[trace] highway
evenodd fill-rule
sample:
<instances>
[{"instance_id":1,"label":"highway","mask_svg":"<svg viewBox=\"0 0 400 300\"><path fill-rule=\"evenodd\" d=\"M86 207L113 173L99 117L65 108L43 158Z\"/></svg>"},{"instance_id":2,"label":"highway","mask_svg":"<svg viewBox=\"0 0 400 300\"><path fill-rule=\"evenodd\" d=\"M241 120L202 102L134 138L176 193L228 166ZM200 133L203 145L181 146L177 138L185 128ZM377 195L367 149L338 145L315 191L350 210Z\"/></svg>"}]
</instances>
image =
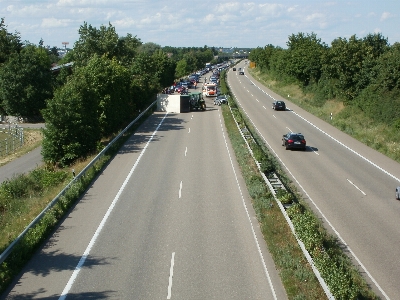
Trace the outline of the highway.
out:
<instances>
[{"instance_id":1,"label":"highway","mask_svg":"<svg viewBox=\"0 0 400 300\"><path fill-rule=\"evenodd\" d=\"M181 114L154 113L127 142L99 176L49 239L35 255L5 294L0 299L224 299L287 299L283 286L264 242L245 186L224 128L220 107L214 107L211 99L207 99L207 110Z\"/></svg>"},{"instance_id":2,"label":"highway","mask_svg":"<svg viewBox=\"0 0 400 300\"><path fill-rule=\"evenodd\" d=\"M278 158L305 198L324 223L325 227L339 238L345 250L353 259L378 295L385 299L398 299L400 288L398 281L400 277L400 227L398 223L400 218L400 202L395 199L395 188L400 182L400 167L398 163L364 145L317 118L290 102L290 98L284 99L260 84L247 71L247 64L242 62L235 67L245 69L244 76L230 70L228 74L228 82L239 103L255 126L269 148ZM303 133L307 142L307 151L290 151L281 146L282 135L290 131ZM288 111L274 111L271 107L273 99L285 101Z\"/></svg>"}]
</instances>

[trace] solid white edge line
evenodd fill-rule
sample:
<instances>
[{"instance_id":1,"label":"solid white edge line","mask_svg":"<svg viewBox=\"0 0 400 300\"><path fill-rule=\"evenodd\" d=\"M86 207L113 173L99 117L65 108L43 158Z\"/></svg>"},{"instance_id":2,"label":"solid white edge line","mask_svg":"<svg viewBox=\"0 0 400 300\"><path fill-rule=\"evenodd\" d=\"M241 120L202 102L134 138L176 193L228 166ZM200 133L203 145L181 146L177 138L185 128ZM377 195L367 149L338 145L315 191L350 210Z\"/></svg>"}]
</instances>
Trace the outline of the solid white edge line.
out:
<instances>
[{"instance_id":1,"label":"solid white edge line","mask_svg":"<svg viewBox=\"0 0 400 300\"><path fill-rule=\"evenodd\" d=\"M346 247L347 249L364 271L370 279L375 285L385 298L389 300L390 299L375 279L369 272L352 250L339 233L322 212L320 209L305 190L294 175L291 172L264 137L254 123L245 110L241 104L239 100L238 101L239 105L250 121L254 127L260 135L269 148L274 154L289 173L314 206L318 211L340 240ZM350 148L323 131L319 128L304 118L299 115L295 113L297 115L305 121L309 123L316 128L342 145L346 148L367 161L381 170L385 173L400 181L400 179L398 179L393 175L383 169L362 156ZM266 94L275 100L272 96L265 92L264 93Z\"/></svg>"},{"instance_id":2,"label":"solid white edge line","mask_svg":"<svg viewBox=\"0 0 400 300\"><path fill-rule=\"evenodd\" d=\"M251 228L253 235L262 263L267 279L271 289L271 291L275 300L277 300L277 298L272 281L269 274L263 255L256 235L246 203L243 195L235 169L231 155L225 135L222 124L221 111L219 111L219 115L222 133L227 151L230 161L231 165L236 181L238 188L242 201L242 203L245 209Z\"/></svg>"},{"instance_id":3,"label":"solid white edge line","mask_svg":"<svg viewBox=\"0 0 400 300\"><path fill-rule=\"evenodd\" d=\"M170 269L169 282L168 286L168 290L167 299L171 299L172 295L172 281L173 277L174 263L175 252L173 252L172 255Z\"/></svg>"},{"instance_id":4,"label":"solid white edge line","mask_svg":"<svg viewBox=\"0 0 400 300\"><path fill-rule=\"evenodd\" d=\"M119 199L128 182L137 166L140 160L154 136L162 124L165 118L166 118L168 114L167 112L160 122L143 149L119 190L113 201L107 211L98 227L91 240L74 271L59 298L59 300L64 300L67 296L73 284L84 264L86 259L88 256L97 239L105 224L112 211Z\"/></svg>"}]
</instances>

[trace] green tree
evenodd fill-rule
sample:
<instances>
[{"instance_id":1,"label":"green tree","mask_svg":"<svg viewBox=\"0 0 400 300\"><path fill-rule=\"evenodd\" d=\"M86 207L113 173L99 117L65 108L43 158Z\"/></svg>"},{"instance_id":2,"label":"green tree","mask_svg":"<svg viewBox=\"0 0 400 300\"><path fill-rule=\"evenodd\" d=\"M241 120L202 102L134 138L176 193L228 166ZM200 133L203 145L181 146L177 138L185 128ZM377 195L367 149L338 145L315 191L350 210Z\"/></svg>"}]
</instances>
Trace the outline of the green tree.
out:
<instances>
[{"instance_id":1,"label":"green tree","mask_svg":"<svg viewBox=\"0 0 400 300\"><path fill-rule=\"evenodd\" d=\"M373 71L378 58L387 51L387 40L379 34L374 35L368 35L365 39L360 39L353 35L348 40L344 38L338 38L333 41L329 50L323 58L323 72L325 77L333 81L342 98L349 104L377 75Z\"/></svg>"},{"instance_id":2,"label":"green tree","mask_svg":"<svg viewBox=\"0 0 400 300\"><path fill-rule=\"evenodd\" d=\"M143 44L138 47L138 52L146 53L147 54L151 56L152 55L156 52L156 51L161 50L161 46L155 43L151 42L148 42Z\"/></svg>"},{"instance_id":3,"label":"green tree","mask_svg":"<svg viewBox=\"0 0 400 300\"><path fill-rule=\"evenodd\" d=\"M157 64L154 58L144 53L139 53L133 60L130 69L131 84L131 88L132 96L134 101L134 105L133 109L143 110L147 105L153 101L155 96L161 89L159 78L157 72Z\"/></svg>"},{"instance_id":4,"label":"green tree","mask_svg":"<svg viewBox=\"0 0 400 300\"><path fill-rule=\"evenodd\" d=\"M186 72L185 76L189 75L189 73L196 71L199 67L198 65L198 61L196 53L193 51L191 51L187 53L182 57L186 60L187 64L186 65Z\"/></svg>"},{"instance_id":5,"label":"green tree","mask_svg":"<svg viewBox=\"0 0 400 300\"><path fill-rule=\"evenodd\" d=\"M51 63L58 63L56 62L60 61L60 57L59 56L57 47L54 46L50 48L48 45L47 49L49 57Z\"/></svg>"},{"instance_id":6,"label":"green tree","mask_svg":"<svg viewBox=\"0 0 400 300\"><path fill-rule=\"evenodd\" d=\"M112 60L107 59L104 55L100 57L95 54L88 62L86 66L75 69L76 76L86 78L87 82L87 88L91 90L93 95L97 99L96 110L101 130L101 135L106 136L117 131L132 115L128 104L131 100L130 85L130 78L128 70L114 59Z\"/></svg>"},{"instance_id":7,"label":"green tree","mask_svg":"<svg viewBox=\"0 0 400 300\"><path fill-rule=\"evenodd\" d=\"M173 82L175 77L174 78L175 73L176 63L168 57L166 53L164 53L161 49L153 53L152 58L154 60L155 64L155 69L154 71L158 79L157 79L160 85L160 88L163 88L172 85Z\"/></svg>"},{"instance_id":8,"label":"green tree","mask_svg":"<svg viewBox=\"0 0 400 300\"><path fill-rule=\"evenodd\" d=\"M0 102L2 107L7 114L11 115L29 117L35 117L40 116L40 110L45 107L46 99L52 98L53 78L50 71L50 61L46 50L32 45L26 45L20 53L15 53L11 54L8 60L0 70Z\"/></svg>"},{"instance_id":9,"label":"green tree","mask_svg":"<svg viewBox=\"0 0 400 300\"><path fill-rule=\"evenodd\" d=\"M0 25L0 65L7 61L10 55L12 54L19 53L22 49L23 45L21 42L20 34L16 31L13 35L7 31L7 27L5 24L4 18L1 18Z\"/></svg>"},{"instance_id":10,"label":"green tree","mask_svg":"<svg viewBox=\"0 0 400 300\"><path fill-rule=\"evenodd\" d=\"M288 69L289 59L287 58L288 54L288 50L277 47L273 52L269 61L269 64L271 69L271 73L277 78L284 81L290 80L291 82L293 79L288 77Z\"/></svg>"},{"instance_id":11,"label":"green tree","mask_svg":"<svg viewBox=\"0 0 400 300\"><path fill-rule=\"evenodd\" d=\"M118 57L118 44L119 38L114 26L113 28L110 22L108 27L103 25L98 29L84 22L84 23L79 29L79 40L75 42L74 47L73 54L73 58L74 62L78 65L83 65L87 63L94 54L99 56L106 55L107 58L111 59L114 57Z\"/></svg>"},{"instance_id":12,"label":"green tree","mask_svg":"<svg viewBox=\"0 0 400 300\"><path fill-rule=\"evenodd\" d=\"M270 44L264 47L265 48L258 47L252 50L249 55L249 59L254 62L255 62L257 67L263 70L267 71L271 69L271 59L276 49L273 45Z\"/></svg>"},{"instance_id":13,"label":"green tree","mask_svg":"<svg viewBox=\"0 0 400 300\"><path fill-rule=\"evenodd\" d=\"M187 62L185 59L181 59L183 60L178 61L176 67L175 77L177 78L181 78L187 75L188 75L189 71L187 70L189 70Z\"/></svg>"},{"instance_id":14,"label":"green tree","mask_svg":"<svg viewBox=\"0 0 400 300\"><path fill-rule=\"evenodd\" d=\"M98 100L86 77L79 73L71 76L65 85L56 91L53 99L47 101L47 107L42 112L44 118L46 123L46 127L43 131L44 137L42 144L42 153L44 161L51 164L58 164L62 166L68 165L81 157L85 157L96 149L96 145L101 136L100 123L98 117Z\"/></svg>"},{"instance_id":15,"label":"green tree","mask_svg":"<svg viewBox=\"0 0 400 300\"><path fill-rule=\"evenodd\" d=\"M123 63L123 65L127 66L128 67L131 63L133 59L136 55L141 44L142 44L139 38L130 34L127 34L127 36L119 38L117 48L117 59Z\"/></svg>"},{"instance_id":16,"label":"green tree","mask_svg":"<svg viewBox=\"0 0 400 300\"><path fill-rule=\"evenodd\" d=\"M375 74L374 78L366 88L361 91L359 96L354 101L357 106L366 113L368 117L378 122L383 122L390 125L396 125L400 124L400 44L396 43L378 58L374 67L372 73Z\"/></svg>"},{"instance_id":17,"label":"green tree","mask_svg":"<svg viewBox=\"0 0 400 300\"><path fill-rule=\"evenodd\" d=\"M322 68L322 63L321 59L323 52L326 48L326 45L322 43L315 33L308 34L298 33L297 35L293 34L289 37L289 41L287 42L288 50L288 68L287 73L297 79L303 86L307 86L311 81L318 82L321 76Z\"/></svg>"}]
</instances>

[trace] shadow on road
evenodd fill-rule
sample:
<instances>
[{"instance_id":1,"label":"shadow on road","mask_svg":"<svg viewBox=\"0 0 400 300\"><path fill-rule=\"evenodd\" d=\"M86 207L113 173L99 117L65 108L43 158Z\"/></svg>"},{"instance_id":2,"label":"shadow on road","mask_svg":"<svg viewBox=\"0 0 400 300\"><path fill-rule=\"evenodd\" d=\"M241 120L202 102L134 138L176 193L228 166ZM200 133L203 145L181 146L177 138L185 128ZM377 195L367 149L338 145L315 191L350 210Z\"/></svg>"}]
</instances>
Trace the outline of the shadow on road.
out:
<instances>
[{"instance_id":1,"label":"shadow on road","mask_svg":"<svg viewBox=\"0 0 400 300\"><path fill-rule=\"evenodd\" d=\"M67 299L102 299L113 298L117 295L115 295L116 291L103 291L101 292L85 292L77 294L72 293L68 294ZM46 288L40 288L40 289L35 292L34 292L27 294L21 295L17 295L13 296L11 295L6 298L8 300L25 300L31 299L54 300L58 300L60 296L61 295L55 295L44 297L40 297L40 295L46 292Z\"/></svg>"}]
</instances>

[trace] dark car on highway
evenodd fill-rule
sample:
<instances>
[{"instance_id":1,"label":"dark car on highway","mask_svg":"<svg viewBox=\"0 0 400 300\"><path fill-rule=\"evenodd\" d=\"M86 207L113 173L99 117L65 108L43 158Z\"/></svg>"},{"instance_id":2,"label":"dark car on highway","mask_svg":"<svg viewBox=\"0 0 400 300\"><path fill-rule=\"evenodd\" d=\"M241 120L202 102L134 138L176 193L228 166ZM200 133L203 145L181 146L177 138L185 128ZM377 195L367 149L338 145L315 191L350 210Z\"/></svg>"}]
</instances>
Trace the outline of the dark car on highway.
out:
<instances>
[{"instance_id":1,"label":"dark car on highway","mask_svg":"<svg viewBox=\"0 0 400 300\"><path fill-rule=\"evenodd\" d=\"M239 71L239 75L244 75L244 72L243 71Z\"/></svg>"},{"instance_id":2,"label":"dark car on highway","mask_svg":"<svg viewBox=\"0 0 400 300\"><path fill-rule=\"evenodd\" d=\"M274 101L272 104L272 108L275 110L284 110L282 111L286 110L286 106L284 101Z\"/></svg>"},{"instance_id":3,"label":"dark car on highway","mask_svg":"<svg viewBox=\"0 0 400 300\"><path fill-rule=\"evenodd\" d=\"M299 133L296 133L290 132L284 135L283 134L282 142L282 146L286 146L286 150L291 149L299 149L306 150L306 141L303 134Z\"/></svg>"}]
</instances>

